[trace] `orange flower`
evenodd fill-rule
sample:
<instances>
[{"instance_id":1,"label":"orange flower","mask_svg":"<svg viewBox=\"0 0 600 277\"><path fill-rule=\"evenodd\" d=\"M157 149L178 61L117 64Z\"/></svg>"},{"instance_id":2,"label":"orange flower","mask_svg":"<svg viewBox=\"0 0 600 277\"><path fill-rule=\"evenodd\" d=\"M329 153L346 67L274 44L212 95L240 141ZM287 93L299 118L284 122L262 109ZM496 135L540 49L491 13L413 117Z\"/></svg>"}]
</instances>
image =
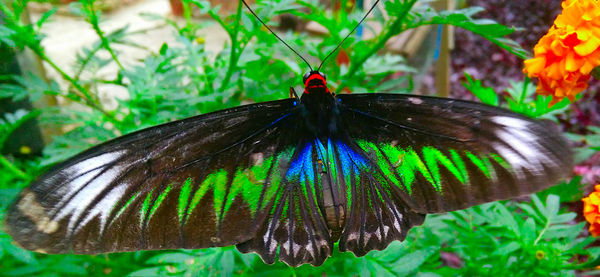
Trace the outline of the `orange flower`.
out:
<instances>
[{"instance_id":1,"label":"orange flower","mask_svg":"<svg viewBox=\"0 0 600 277\"><path fill-rule=\"evenodd\" d=\"M595 191L591 193L588 197L582 199L583 203L583 214L585 218L590 224L589 232L595 237L600 235L600 184L595 185Z\"/></svg>"},{"instance_id":2,"label":"orange flower","mask_svg":"<svg viewBox=\"0 0 600 277\"><path fill-rule=\"evenodd\" d=\"M573 101L576 95L587 88L591 72L595 67L600 65L600 0L565 0L562 4L563 11L555 20L553 25L545 36L540 39L534 49L534 57L525 61L524 72L531 78L535 77L539 78L537 90L540 95L554 95L552 105L566 97Z\"/></svg>"}]
</instances>

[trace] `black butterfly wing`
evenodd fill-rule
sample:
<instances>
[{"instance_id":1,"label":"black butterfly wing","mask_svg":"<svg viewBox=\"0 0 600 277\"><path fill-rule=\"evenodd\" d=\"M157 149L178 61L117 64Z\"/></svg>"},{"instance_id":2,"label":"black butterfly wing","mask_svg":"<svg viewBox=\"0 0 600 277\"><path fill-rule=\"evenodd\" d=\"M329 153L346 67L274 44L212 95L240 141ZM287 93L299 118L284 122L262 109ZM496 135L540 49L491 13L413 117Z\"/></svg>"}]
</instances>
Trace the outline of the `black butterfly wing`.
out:
<instances>
[{"instance_id":1,"label":"black butterfly wing","mask_svg":"<svg viewBox=\"0 0 600 277\"><path fill-rule=\"evenodd\" d=\"M472 102L424 96L389 94L338 95L342 108L341 116L346 133L383 175L381 181L393 185L394 191L411 210L421 213L436 213L456 210L486 202L514 197L534 192L550 186L572 173L573 157L567 142L556 128L547 122L534 120L503 109Z\"/></svg>"},{"instance_id":2,"label":"black butterfly wing","mask_svg":"<svg viewBox=\"0 0 600 277\"><path fill-rule=\"evenodd\" d=\"M50 253L91 253L178 248L199 248L237 244L251 239L264 222L278 198L285 197L283 180L299 138L307 132L301 127L296 98L249 105L190 118L139 131L102 144L80 154L46 173L24 191L7 214L6 231L25 248Z\"/></svg>"},{"instance_id":3,"label":"black butterfly wing","mask_svg":"<svg viewBox=\"0 0 600 277\"><path fill-rule=\"evenodd\" d=\"M466 101L410 95L386 94L337 95L339 103L339 133L328 146L326 151L333 153L327 163L332 176L337 176L338 190L347 197L339 200L345 208L344 225L340 240L340 251L351 251L359 257L374 249L384 249L392 240L403 240L411 227L422 224L425 214L457 210L482 203L527 194L549 187L571 172L573 157L566 141L555 128L545 122L534 120L503 109Z\"/></svg>"}]
</instances>

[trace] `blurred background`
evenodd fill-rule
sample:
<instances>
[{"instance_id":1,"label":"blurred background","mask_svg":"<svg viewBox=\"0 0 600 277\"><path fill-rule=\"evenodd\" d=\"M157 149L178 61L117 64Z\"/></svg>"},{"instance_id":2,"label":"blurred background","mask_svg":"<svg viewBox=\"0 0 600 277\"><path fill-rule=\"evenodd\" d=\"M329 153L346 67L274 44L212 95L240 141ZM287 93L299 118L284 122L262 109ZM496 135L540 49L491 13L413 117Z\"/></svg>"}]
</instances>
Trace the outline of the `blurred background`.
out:
<instances>
[{"instance_id":1,"label":"blurred background","mask_svg":"<svg viewBox=\"0 0 600 277\"><path fill-rule=\"evenodd\" d=\"M594 275L591 264L600 253L583 220L581 199L600 181L600 83L595 79L575 103L563 101L549 108L550 98L535 95L535 83L523 75L523 59L530 57L535 44L548 30L561 10L561 0L500 1L460 0L419 1L391 0L380 3L376 10L322 68L332 89L338 93L388 92L433 95L478 101L503 106L530 116L556 121L576 149L575 177L550 190L515 201L503 201L443 215L429 216L424 226L412 229L405 243L396 242L384 251L375 251L360 259L348 253L336 253L321 267L303 266L295 270L280 263L266 265L254 254L241 254L232 247L215 249L125 253L89 256L35 254L17 247L5 233L0 232L0 276L133 275L261 275L266 273L286 275L470 275ZM253 18L238 1L210 0L77 0L23 1L1 0L0 19L0 217L19 191L51 166L95 144L146 127L220 109L288 97L290 85L303 92L301 80L308 67ZM315 67L352 29L374 1L322 1L259 0L249 2L265 22Z\"/></svg>"}]
</instances>

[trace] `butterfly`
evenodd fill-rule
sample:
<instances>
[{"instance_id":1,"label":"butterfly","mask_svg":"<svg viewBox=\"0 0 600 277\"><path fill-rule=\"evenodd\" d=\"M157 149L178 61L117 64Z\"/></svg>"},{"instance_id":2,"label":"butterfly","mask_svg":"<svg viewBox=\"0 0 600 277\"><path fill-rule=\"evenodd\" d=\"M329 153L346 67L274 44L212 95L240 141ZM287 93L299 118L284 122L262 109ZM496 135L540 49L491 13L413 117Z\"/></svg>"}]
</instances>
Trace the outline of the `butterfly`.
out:
<instances>
[{"instance_id":1,"label":"butterfly","mask_svg":"<svg viewBox=\"0 0 600 277\"><path fill-rule=\"evenodd\" d=\"M372 250L382 250L395 240L404 240L411 227L423 224L426 214L458 210L482 203L531 193L552 185L571 171L573 158L567 142L553 126L500 108L473 102L416 95L384 94L335 94L329 90L325 74L312 69L303 78L305 89L302 96L241 106L172 122L138 131L101 144L79 154L48 171L22 192L6 215L6 230L22 247L44 253L68 253L87 254L157 249L202 248L235 245L242 252L257 252L266 263L273 263L278 259L292 266L304 264L320 265L331 255L336 241L341 251L349 251L360 257Z\"/></svg>"}]
</instances>

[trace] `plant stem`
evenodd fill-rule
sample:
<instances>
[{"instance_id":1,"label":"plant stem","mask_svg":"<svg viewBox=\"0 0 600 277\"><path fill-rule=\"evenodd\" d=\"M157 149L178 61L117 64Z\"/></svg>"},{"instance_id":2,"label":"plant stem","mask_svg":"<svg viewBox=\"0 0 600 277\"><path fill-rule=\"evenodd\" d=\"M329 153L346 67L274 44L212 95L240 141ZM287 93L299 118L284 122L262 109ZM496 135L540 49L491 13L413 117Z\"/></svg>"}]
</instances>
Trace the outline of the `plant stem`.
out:
<instances>
[{"instance_id":1,"label":"plant stem","mask_svg":"<svg viewBox=\"0 0 600 277\"><path fill-rule=\"evenodd\" d=\"M61 77L67 81L80 92L83 96L84 104L94 109L99 111L105 115L110 122L119 124L119 121L115 119L113 115L107 111L102 108L99 103L97 103L88 91L83 87L72 77L65 72L48 57L45 53L36 51L36 53L43 61L47 63L55 70L61 75Z\"/></svg>"},{"instance_id":2,"label":"plant stem","mask_svg":"<svg viewBox=\"0 0 600 277\"><path fill-rule=\"evenodd\" d=\"M239 44L237 39L239 32L240 23L242 11L242 4L241 0L238 3L237 12L234 26L233 30L226 28L231 40L231 46L230 61L228 69L219 89L221 92L226 89L229 84L231 78L237 66L237 62L238 62L240 53L237 53L236 49Z\"/></svg>"},{"instance_id":3,"label":"plant stem","mask_svg":"<svg viewBox=\"0 0 600 277\"><path fill-rule=\"evenodd\" d=\"M547 219L544 227L534 242L533 245L537 245L537 244L541 239L545 233L549 228L551 224L550 223L550 219Z\"/></svg>"},{"instance_id":4,"label":"plant stem","mask_svg":"<svg viewBox=\"0 0 600 277\"><path fill-rule=\"evenodd\" d=\"M186 21L186 28L188 32L188 38L192 39L193 35L194 37L196 35L190 31L194 29L190 27L194 26L193 25L191 19L192 15L191 11L191 7L189 1L190 0L184 0L182 1L183 5L183 14Z\"/></svg>"},{"instance_id":5,"label":"plant stem","mask_svg":"<svg viewBox=\"0 0 600 277\"><path fill-rule=\"evenodd\" d=\"M110 46L108 39L104 36L104 32L100 29L98 17L94 8L94 2L96 1L90 0L82 1L82 3L88 11L88 19L94 30L99 37L101 41L103 48L109 52L112 58L119 67L121 71L125 69L124 68L118 59L116 54Z\"/></svg>"},{"instance_id":6,"label":"plant stem","mask_svg":"<svg viewBox=\"0 0 600 277\"><path fill-rule=\"evenodd\" d=\"M366 52L366 54L362 55L352 62L347 74L345 75L343 79L346 80L352 79L355 74L370 57L374 55L385 46L385 43L392 37L402 32L402 30L398 31L402 26L407 15L417 1L418 0L410 0L403 6L404 8L400 14L393 24L387 28L387 30L384 34L380 36L374 46ZM346 87L347 81L342 81L342 83L338 86L337 90L340 91Z\"/></svg>"},{"instance_id":7,"label":"plant stem","mask_svg":"<svg viewBox=\"0 0 600 277\"><path fill-rule=\"evenodd\" d=\"M530 78L526 76L523 84L523 88L520 96L518 104L521 106L525 100L527 93L527 89L530 82Z\"/></svg>"},{"instance_id":8,"label":"plant stem","mask_svg":"<svg viewBox=\"0 0 600 277\"><path fill-rule=\"evenodd\" d=\"M10 162L4 155L0 155L0 165L2 165L15 175L20 178L24 180L30 180L29 176L23 171Z\"/></svg>"}]
</instances>

